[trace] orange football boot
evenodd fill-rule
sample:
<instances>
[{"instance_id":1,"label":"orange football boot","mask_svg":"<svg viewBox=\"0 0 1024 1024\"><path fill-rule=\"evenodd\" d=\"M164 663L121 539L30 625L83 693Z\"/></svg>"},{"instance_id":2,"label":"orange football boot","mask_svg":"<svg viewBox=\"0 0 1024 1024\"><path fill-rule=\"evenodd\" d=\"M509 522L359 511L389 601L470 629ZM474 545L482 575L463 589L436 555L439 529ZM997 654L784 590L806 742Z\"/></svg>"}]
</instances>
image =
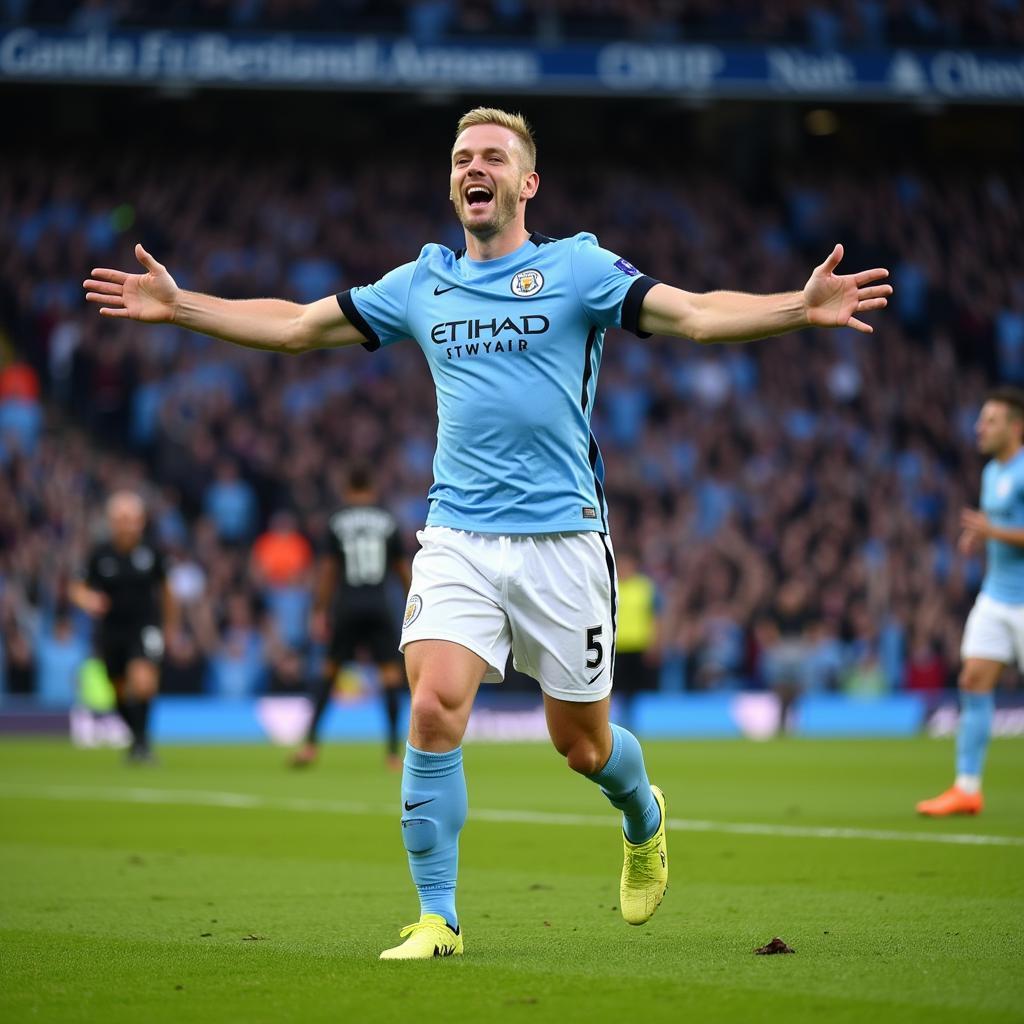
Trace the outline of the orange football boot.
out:
<instances>
[{"instance_id":1,"label":"orange football boot","mask_svg":"<svg viewBox=\"0 0 1024 1024\"><path fill-rule=\"evenodd\" d=\"M916 806L917 813L925 816L940 817L962 814L969 815L975 815L981 812L983 808L983 800L981 792L970 794L955 785L936 797L919 802Z\"/></svg>"}]
</instances>

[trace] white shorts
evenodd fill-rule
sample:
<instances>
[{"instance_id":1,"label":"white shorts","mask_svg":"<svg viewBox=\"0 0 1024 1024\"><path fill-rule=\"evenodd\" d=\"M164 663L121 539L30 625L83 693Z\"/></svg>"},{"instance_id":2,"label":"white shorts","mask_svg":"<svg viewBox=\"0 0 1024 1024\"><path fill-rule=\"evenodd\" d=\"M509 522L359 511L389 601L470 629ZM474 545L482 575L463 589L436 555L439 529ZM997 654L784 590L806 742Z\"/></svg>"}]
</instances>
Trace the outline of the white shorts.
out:
<instances>
[{"instance_id":1,"label":"white shorts","mask_svg":"<svg viewBox=\"0 0 1024 1024\"><path fill-rule=\"evenodd\" d=\"M420 639L450 640L466 647L488 663L484 682L501 682L510 650L515 668L537 679L545 695L565 701L592 702L608 696L612 685L617 587L613 552L608 537L595 531L546 535L489 535L430 525L416 535L422 546L413 561L411 587L405 613L400 648Z\"/></svg>"},{"instance_id":2,"label":"white shorts","mask_svg":"<svg viewBox=\"0 0 1024 1024\"><path fill-rule=\"evenodd\" d=\"M977 658L995 661L1008 665L1017 664L1024 671L1024 605L1010 605L998 601L985 594L979 594L965 625L961 647L961 659Z\"/></svg>"}]
</instances>

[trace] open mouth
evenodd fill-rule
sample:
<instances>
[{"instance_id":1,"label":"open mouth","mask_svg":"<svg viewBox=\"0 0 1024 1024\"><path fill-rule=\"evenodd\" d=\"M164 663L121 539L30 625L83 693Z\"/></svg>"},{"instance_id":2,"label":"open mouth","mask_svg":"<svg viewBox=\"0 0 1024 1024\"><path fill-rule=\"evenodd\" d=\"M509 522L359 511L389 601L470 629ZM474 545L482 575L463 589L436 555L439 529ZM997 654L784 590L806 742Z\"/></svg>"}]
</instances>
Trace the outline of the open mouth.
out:
<instances>
[{"instance_id":1,"label":"open mouth","mask_svg":"<svg viewBox=\"0 0 1024 1024\"><path fill-rule=\"evenodd\" d=\"M492 191L485 186L479 185L472 185L465 192L467 204L471 207L477 207L485 205L490 202L493 197Z\"/></svg>"}]
</instances>

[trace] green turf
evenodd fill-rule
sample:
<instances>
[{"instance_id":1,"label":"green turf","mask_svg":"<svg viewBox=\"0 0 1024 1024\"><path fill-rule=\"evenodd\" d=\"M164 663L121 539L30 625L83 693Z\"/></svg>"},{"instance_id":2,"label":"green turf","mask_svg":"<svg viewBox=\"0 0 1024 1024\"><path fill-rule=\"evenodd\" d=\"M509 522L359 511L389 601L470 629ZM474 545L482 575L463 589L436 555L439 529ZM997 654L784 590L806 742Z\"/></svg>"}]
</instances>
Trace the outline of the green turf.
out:
<instances>
[{"instance_id":1,"label":"green turf","mask_svg":"<svg viewBox=\"0 0 1024 1024\"><path fill-rule=\"evenodd\" d=\"M1024 845L969 845L671 830L671 887L659 914L643 929L625 926L616 907L621 849L615 818L592 785L571 775L544 745L473 745L465 751L472 814L463 836L460 901L466 957L425 963L378 963L376 956L416 914L397 824L398 779L384 771L376 746L327 747L320 765L306 774L285 771L283 751L266 747L165 748L158 768L128 769L113 751L77 752L57 742L0 743L0 1021L430 1021L637 1021L1024 1021ZM912 803L948 782L951 744L918 741L647 744L650 775L667 790L670 819L1024 838L1024 741L997 741L991 751L986 813L978 819L934 822L914 818ZM603 822L560 824L472 819L473 809L580 814ZM778 934L797 950L796 956L757 957L751 950ZM203 805L235 799L229 794L251 794L247 807Z\"/></svg>"}]
</instances>

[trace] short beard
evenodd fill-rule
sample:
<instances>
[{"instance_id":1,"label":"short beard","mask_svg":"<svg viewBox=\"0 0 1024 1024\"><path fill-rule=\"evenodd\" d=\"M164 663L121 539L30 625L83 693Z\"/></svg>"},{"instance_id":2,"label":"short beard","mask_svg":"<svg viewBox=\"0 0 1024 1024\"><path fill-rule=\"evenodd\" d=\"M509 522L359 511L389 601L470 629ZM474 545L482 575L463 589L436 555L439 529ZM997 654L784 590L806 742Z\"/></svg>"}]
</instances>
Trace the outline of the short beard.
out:
<instances>
[{"instance_id":1,"label":"short beard","mask_svg":"<svg viewBox=\"0 0 1024 1024\"><path fill-rule=\"evenodd\" d=\"M496 193L494 214L490 220L469 226L463 215L466 201L464 197L456 210L457 215L465 230L481 240L486 240L500 233L515 218L518 205L518 197L510 193Z\"/></svg>"}]
</instances>

